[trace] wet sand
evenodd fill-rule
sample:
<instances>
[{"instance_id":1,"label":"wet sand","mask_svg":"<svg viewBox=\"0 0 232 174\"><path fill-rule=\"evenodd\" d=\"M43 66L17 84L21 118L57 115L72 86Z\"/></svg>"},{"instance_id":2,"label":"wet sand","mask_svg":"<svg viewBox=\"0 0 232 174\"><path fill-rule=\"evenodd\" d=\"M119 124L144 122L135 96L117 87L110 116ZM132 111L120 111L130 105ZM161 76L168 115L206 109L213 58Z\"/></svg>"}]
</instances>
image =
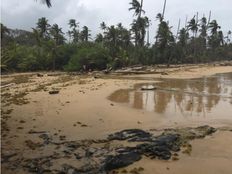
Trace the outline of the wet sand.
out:
<instances>
[{"instance_id":1,"label":"wet sand","mask_svg":"<svg viewBox=\"0 0 232 174\"><path fill-rule=\"evenodd\" d=\"M136 168L142 167L145 169L143 173L164 174L187 174L185 173L192 174L223 174L227 174L231 173L232 169L231 163L232 159L232 152L231 148L232 140L231 135L232 137L232 132L221 132L219 131L213 135L204 139L192 141L192 145L193 149L190 155L181 153L178 157L178 160L173 161L169 161L151 160L144 157L141 161L137 162L126 168L121 169L120 172L125 170L129 172Z\"/></svg>"},{"instance_id":2,"label":"wet sand","mask_svg":"<svg viewBox=\"0 0 232 174\"><path fill-rule=\"evenodd\" d=\"M122 89L126 90L133 89L135 84L146 83L159 83L161 78L179 78L183 79L198 78L204 76L209 76L218 73L232 72L232 66L203 66L202 68L194 67L187 69L181 69L168 73L168 75L160 75L154 74L125 76L117 79L105 78L95 78L91 75L87 76L74 76L66 75L62 73L57 76L46 76L47 72L43 77L38 77L36 73L2 76L2 85L13 84L8 87L2 88L2 104L1 106L3 121L6 125L1 127L10 131L2 130L2 153L11 153L15 152L19 155L27 156L25 155L32 151L25 145L25 141L30 140L37 140L33 134L27 134L31 131L43 131L48 132L55 137L65 136L65 140L76 140L104 138L111 133L125 129L136 128L145 130L171 128L178 128L182 127L208 125L219 128L226 127L226 130L220 130L211 137L200 140L196 140L192 141L193 150L190 156L184 155L180 155L179 161L164 161L143 159L127 168L128 171L138 166L142 166L145 169L141 173L174 173L229 173L232 171L232 167L229 165L232 161L231 135L232 119L229 114L231 109L231 103L224 100L211 99L211 110L204 115L197 115L194 111L191 117L184 118L178 111L172 119L172 111L161 113L152 110L129 107L126 102L122 103L109 100L108 97L117 90ZM167 93L161 97L159 110L165 105L164 101L168 99ZM7 165L3 164L2 173L14 173L14 171L7 169ZM218 112L214 111L216 101L222 102ZM51 95L47 92L54 89L59 90L58 94ZM231 98L231 94L227 90L226 94ZM125 96L121 100L125 101L129 97ZM34 149L33 153L41 153ZM137 102L138 107L142 104ZM20 172L25 174L25 171Z\"/></svg>"}]
</instances>

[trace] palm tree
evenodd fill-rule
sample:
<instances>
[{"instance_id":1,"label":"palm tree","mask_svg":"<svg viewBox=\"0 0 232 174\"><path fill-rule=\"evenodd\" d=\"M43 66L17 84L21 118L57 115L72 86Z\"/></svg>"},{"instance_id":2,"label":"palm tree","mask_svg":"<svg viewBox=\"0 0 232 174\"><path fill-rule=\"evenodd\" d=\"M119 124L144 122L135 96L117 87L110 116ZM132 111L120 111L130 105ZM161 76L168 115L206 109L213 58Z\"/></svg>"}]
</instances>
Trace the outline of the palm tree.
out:
<instances>
[{"instance_id":1,"label":"palm tree","mask_svg":"<svg viewBox=\"0 0 232 174\"><path fill-rule=\"evenodd\" d=\"M209 29L211 29L211 34L214 35L215 35L219 32L217 30L221 28L218 24L216 20L213 20L213 21L209 23Z\"/></svg>"},{"instance_id":2,"label":"palm tree","mask_svg":"<svg viewBox=\"0 0 232 174\"><path fill-rule=\"evenodd\" d=\"M69 26L71 30L69 31L68 32L69 37L72 38L74 43L77 43L79 40L79 30L78 32L77 28L79 24L80 23L77 23L75 19L70 19L68 25L69 23Z\"/></svg>"},{"instance_id":3,"label":"palm tree","mask_svg":"<svg viewBox=\"0 0 232 174\"><path fill-rule=\"evenodd\" d=\"M159 22L160 22L164 21L163 20L162 14L160 13L158 13L156 17L157 20L158 18Z\"/></svg>"},{"instance_id":4,"label":"palm tree","mask_svg":"<svg viewBox=\"0 0 232 174\"><path fill-rule=\"evenodd\" d=\"M129 12L130 10L134 10L134 16L137 16L137 19L133 21L132 26L131 32L132 31L134 33L135 45L144 46L144 41L146 33L146 28L148 27L149 21L147 17L141 17L142 13L146 13L145 12L143 9L143 0L139 3L137 0L131 0L133 1L129 4L133 7L129 8Z\"/></svg>"},{"instance_id":5,"label":"palm tree","mask_svg":"<svg viewBox=\"0 0 232 174\"><path fill-rule=\"evenodd\" d=\"M221 28L218 24L216 20L212 20L214 21L210 22L208 27L211 31L211 36L209 38L209 44L214 51L218 46L219 48L220 44L224 44L223 32L222 34L221 30L219 33L218 30L219 29Z\"/></svg>"},{"instance_id":6,"label":"palm tree","mask_svg":"<svg viewBox=\"0 0 232 174\"><path fill-rule=\"evenodd\" d=\"M207 25L207 21L206 17L204 17L201 19L201 23L200 26L201 24L200 33L200 38L202 45L203 48L206 49L207 33L207 27L208 29Z\"/></svg>"},{"instance_id":7,"label":"palm tree","mask_svg":"<svg viewBox=\"0 0 232 174\"><path fill-rule=\"evenodd\" d=\"M95 42L98 43L102 43L103 41L103 35L100 33L96 35Z\"/></svg>"},{"instance_id":8,"label":"palm tree","mask_svg":"<svg viewBox=\"0 0 232 174\"><path fill-rule=\"evenodd\" d=\"M60 27L56 24L55 24L51 27L50 32L50 33L54 41L51 45L51 54L53 61L53 71L55 71L56 65L57 49L59 46L59 45L63 44L65 39L63 35L64 33L62 32L62 28L58 28Z\"/></svg>"},{"instance_id":9,"label":"palm tree","mask_svg":"<svg viewBox=\"0 0 232 174\"><path fill-rule=\"evenodd\" d=\"M134 10L134 16L136 16L140 17L141 15L141 13L145 13L145 12L142 8L143 4L143 0L141 0L141 3L140 3L136 0L132 0L132 2L130 2L130 5L133 7L129 8L129 11Z\"/></svg>"},{"instance_id":10,"label":"palm tree","mask_svg":"<svg viewBox=\"0 0 232 174\"><path fill-rule=\"evenodd\" d=\"M201 20L201 26L200 33L201 31L200 36L201 37L206 38L207 34L207 21L206 17L203 17Z\"/></svg>"},{"instance_id":11,"label":"palm tree","mask_svg":"<svg viewBox=\"0 0 232 174\"><path fill-rule=\"evenodd\" d=\"M40 32L40 36L43 38L46 38L48 35L48 33L50 26L48 23L48 20L44 17L40 18L39 18L37 23L37 27L36 27L39 31Z\"/></svg>"},{"instance_id":12,"label":"palm tree","mask_svg":"<svg viewBox=\"0 0 232 174\"><path fill-rule=\"evenodd\" d=\"M186 55L187 51L187 45L189 37L189 35L188 30L187 30L184 28L182 28L179 32L177 45L178 45L180 50L179 57L179 58L182 64L184 61L184 59Z\"/></svg>"},{"instance_id":13,"label":"palm tree","mask_svg":"<svg viewBox=\"0 0 232 174\"><path fill-rule=\"evenodd\" d=\"M63 35L65 33L62 32L62 28L58 28L60 27L56 24L55 24L51 27L50 32L50 33L54 40L56 44L56 45L60 45L63 44L65 39Z\"/></svg>"},{"instance_id":14,"label":"palm tree","mask_svg":"<svg viewBox=\"0 0 232 174\"><path fill-rule=\"evenodd\" d=\"M166 0L164 0L164 3L162 15L162 21L164 18L164 16L166 8Z\"/></svg>"},{"instance_id":15,"label":"palm tree","mask_svg":"<svg viewBox=\"0 0 232 174\"><path fill-rule=\"evenodd\" d=\"M104 31L106 29L106 25L105 22L103 22L100 24L100 28Z\"/></svg>"},{"instance_id":16,"label":"palm tree","mask_svg":"<svg viewBox=\"0 0 232 174\"><path fill-rule=\"evenodd\" d=\"M169 27L168 22L163 21L159 24L156 39L157 39L155 44L156 48L158 48L159 55L160 61L161 63L168 62L169 62L170 58L170 48L173 44L175 40L174 41L174 37L171 31L171 27Z\"/></svg>"},{"instance_id":17,"label":"palm tree","mask_svg":"<svg viewBox=\"0 0 232 174\"><path fill-rule=\"evenodd\" d=\"M178 38L179 42L178 42L181 46L182 47L186 47L188 39L189 39L189 35L188 31L184 28L182 28L179 33L179 37Z\"/></svg>"},{"instance_id":18,"label":"palm tree","mask_svg":"<svg viewBox=\"0 0 232 174\"><path fill-rule=\"evenodd\" d=\"M70 28L74 29L77 28L78 24L78 22L77 24L75 19L70 19L68 25L69 23Z\"/></svg>"},{"instance_id":19,"label":"palm tree","mask_svg":"<svg viewBox=\"0 0 232 174\"><path fill-rule=\"evenodd\" d=\"M87 26L84 26L81 32L81 41L83 41L87 42L89 38L90 40L91 38L91 34L89 33L90 31Z\"/></svg>"},{"instance_id":20,"label":"palm tree","mask_svg":"<svg viewBox=\"0 0 232 174\"><path fill-rule=\"evenodd\" d=\"M195 18L195 15L189 22L187 28L192 31L193 35L193 38L195 38L197 34L198 28L198 24Z\"/></svg>"}]
</instances>

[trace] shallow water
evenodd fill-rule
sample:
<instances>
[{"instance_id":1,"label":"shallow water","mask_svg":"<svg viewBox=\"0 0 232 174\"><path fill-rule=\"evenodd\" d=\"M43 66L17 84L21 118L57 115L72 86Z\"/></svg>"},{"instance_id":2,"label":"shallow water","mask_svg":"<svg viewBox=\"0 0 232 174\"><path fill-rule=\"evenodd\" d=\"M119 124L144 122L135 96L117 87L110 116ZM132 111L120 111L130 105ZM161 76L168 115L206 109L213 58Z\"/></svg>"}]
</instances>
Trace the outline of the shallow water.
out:
<instances>
[{"instance_id":1,"label":"shallow water","mask_svg":"<svg viewBox=\"0 0 232 174\"><path fill-rule=\"evenodd\" d=\"M196 116L217 118L224 119L232 118L232 73L228 73L224 74L219 74L212 76L202 78L194 79L165 79L158 83L136 84L133 89L121 89L116 91L108 97L110 100L115 102L122 103L128 106L132 107L136 109L142 109L148 111L153 112L164 115L166 117L179 117L177 116L185 117L189 117ZM141 88L151 88L153 87L157 88L154 90L141 90Z\"/></svg>"}]
</instances>

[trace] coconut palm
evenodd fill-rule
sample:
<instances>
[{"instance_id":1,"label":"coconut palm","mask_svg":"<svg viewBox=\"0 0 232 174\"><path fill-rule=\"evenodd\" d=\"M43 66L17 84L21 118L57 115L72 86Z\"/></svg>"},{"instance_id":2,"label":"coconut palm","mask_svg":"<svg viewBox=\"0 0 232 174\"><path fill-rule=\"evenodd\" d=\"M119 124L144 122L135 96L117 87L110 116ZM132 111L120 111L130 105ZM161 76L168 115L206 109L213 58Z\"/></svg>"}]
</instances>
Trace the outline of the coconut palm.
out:
<instances>
[{"instance_id":1,"label":"coconut palm","mask_svg":"<svg viewBox=\"0 0 232 174\"><path fill-rule=\"evenodd\" d=\"M171 26L170 28L168 22L162 21L159 25L156 37L156 41L155 45L157 49L157 52L159 55L160 62L168 62L170 59L170 49L174 43L174 37L171 31Z\"/></svg>"},{"instance_id":2,"label":"coconut palm","mask_svg":"<svg viewBox=\"0 0 232 174\"><path fill-rule=\"evenodd\" d=\"M39 32L41 37L44 38L48 37L48 33L50 26L48 23L48 20L44 17L40 18L39 18L37 23L37 27L35 28L37 28Z\"/></svg>"},{"instance_id":3,"label":"coconut palm","mask_svg":"<svg viewBox=\"0 0 232 174\"><path fill-rule=\"evenodd\" d=\"M195 15L188 23L188 24L187 28L192 31L194 39L196 37L198 30L198 26L199 26L196 19L195 20Z\"/></svg>"},{"instance_id":4,"label":"coconut palm","mask_svg":"<svg viewBox=\"0 0 232 174\"><path fill-rule=\"evenodd\" d=\"M182 47L186 47L188 39L189 39L189 35L188 31L184 28L182 28L179 33L178 40L180 41L178 42L181 46Z\"/></svg>"},{"instance_id":5,"label":"coconut palm","mask_svg":"<svg viewBox=\"0 0 232 174\"><path fill-rule=\"evenodd\" d=\"M102 43L103 41L103 35L100 33L96 35L95 42L98 43Z\"/></svg>"},{"instance_id":6,"label":"coconut palm","mask_svg":"<svg viewBox=\"0 0 232 174\"><path fill-rule=\"evenodd\" d=\"M81 41L85 41L86 43L90 38L91 40L91 34L89 33L90 31L87 26L84 26L80 34L80 37Z\"/></svg>"},{"instance_id":7,"label":"coconut palm","mask_svg":"<svg viewBox=\"0 0 232 174\"><path fill-rule=\"evenodd\" d=\"M100 25L100 27L104 32L106 28L106 26L105 21L104 23L103 21Z\"/></svg>"},{"instance_id":8,"label":"coconut palm","mask_svg":"<svg viewBox=\"0 0 232 174\"><path fill-rule=\"evenodd\" d=\"M129 11L134 10L134 16L136 16L140 17L142 13L146 13L145 12L142 8L143 4L143 0L141 0L141 3L140 3L136 0L132 0L132 2L130 2L130 5L133 6L129 8Z\"/></svg>"},{"instance_id":9,"label":"coconut palm","mask_svg":"<svg viewBox=\"0 0 232 174\"><path fill-rule=\"evenodd\" d=\"M135 45L144 46L144 41L146 33L146 28L148 27L149 21L147 17L141 17L142 13L146 13L145 12L142 8L143 8L143 0L140 1L142 2L138 2L137 0L131 0L133 1L129 4L133 7L129 8L129 12L130 10L134 10L134 16L137 16L137 19L133 21L131 30L134 34Z\"/></svg>"},{"instance_id":10,"label":"coconut palm","mask_svg":"<svg viewBox=\"0 0 232 174\"><path fill-rule=\"evenodd\" d=\"M76 29L77 28L79 23L78 22L77 24L75 19L70 19L68 25L69 23L69 27L72 29Z\"/></svg>"},{"instance_id":11,"label":"coconut palm","mask_svg":"<svg viewBox=\"0 0 232 174\"><path fill-rule=\"evenodd\" d=\"M216 35L218 33L218 29L222 28L218 25L218 24L216 20L213 20L213 21L209 23L209 29L211 29L211 33L212 35Z\"/></svg>"},{"instance_id":12,"label":"coconut palm","mask_svg":"<svg viewBox=\"0 0 232 174\"><path fill-rule=\"evenodd\" d=\"M207 34L207 21L206 17L203 17L201 20L201 24L200 33L200 37L206 38Z\"/></svg>"},{"instance_id":13,"label":"coconut palm","mask_svg":"<svg viewBox=\"0 0 232 174\"><path fill-rule=\"evenodd\" d=\"M58 28L60 27L56 24L55 24L51 27L50 32L50 33L54 40L56 44L56 45L60 45L63 44L65 39L63 35L65 33L62 32L62 28Z\"/></svg>"},{"instance_id":14,"label":"coconut palm","mask_svg":"<svg viewBox=\"0 0 232 174\"><path fill-rule=\"evenodd\" d=\"M77 23L75 19L70 19L68 25L69 23L69 26L71 30L67 32L69 33L68 34L71 40L72 37L72 41L75 43L77 43L79 40L79 32L77 28L79 27L79 23Z\"/></svg>"}]
</instances>

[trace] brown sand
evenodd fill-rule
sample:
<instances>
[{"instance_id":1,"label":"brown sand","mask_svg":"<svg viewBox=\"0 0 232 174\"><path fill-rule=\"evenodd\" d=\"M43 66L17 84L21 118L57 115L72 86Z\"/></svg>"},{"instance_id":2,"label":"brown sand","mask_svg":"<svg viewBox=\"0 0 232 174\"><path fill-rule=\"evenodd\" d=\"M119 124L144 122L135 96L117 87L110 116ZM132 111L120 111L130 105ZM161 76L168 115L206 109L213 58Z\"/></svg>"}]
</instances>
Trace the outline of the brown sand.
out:
<instances>
[{"instance_id":1,"label":"brown sand","mask_svg":"<svg viewBox=\"0 0 232 174\"><path fill-rule=\"evenodd\" d=\"M18 152L24 153L25 140L32 138L32 135L28 135L28 131L32 130L41 131L47 131L53 134L65 135L68 140L76 140L83 139L100 138L104 137L108 134L119 130L131 128L138 128L146 130L151 129L161 129L171 127L175 127L198 126L207 124L213 126L220 127L224 126L228 127L232 127L232 118L212 119L199 119L175 120L166 119L157 113L154 117L154 112L149 112L142 110L134 109L122 104L112 102L106 98L116 90L123 89L132 88L134 84L148 81L132 79L135 77L143 77L180 78L193 78L212 75L218 73L232 72L232 66L220 66L216 67L210 66L202 66L204 67L183 68L171 73L168 75L154 75L154 74L130 76L131 80L125 79L96 79L92 77L70 77L65 75L37 77L36 74L23 74L30 77L29 81L17 84L13 80L15 75L6 76L2 76L2 80L3 84L12 83L12 86L2 89L2 104L1 109L5 111L12 109L14 110L9 114L10 118L7 121L10 131L2 140L3 151L14 151L16 148ZM193 140L193 151L191 156L181 155L180 160L175 162L152 161L144 159L128 168L131 169L136 166L142 166L146 170L142 173L225 173L231 173L232 169L231 165L232 163L231 132L219 132L209 139L197 140ZM18 105L11 101L8 106L4 94L26 93L24 97L30 103ZM49 95L47 90L60 89L59 94L53 95ZM18 128L23 126L23 130ZM22 74L16 77L19 78Z\"/></svg>"}]
</instances>

